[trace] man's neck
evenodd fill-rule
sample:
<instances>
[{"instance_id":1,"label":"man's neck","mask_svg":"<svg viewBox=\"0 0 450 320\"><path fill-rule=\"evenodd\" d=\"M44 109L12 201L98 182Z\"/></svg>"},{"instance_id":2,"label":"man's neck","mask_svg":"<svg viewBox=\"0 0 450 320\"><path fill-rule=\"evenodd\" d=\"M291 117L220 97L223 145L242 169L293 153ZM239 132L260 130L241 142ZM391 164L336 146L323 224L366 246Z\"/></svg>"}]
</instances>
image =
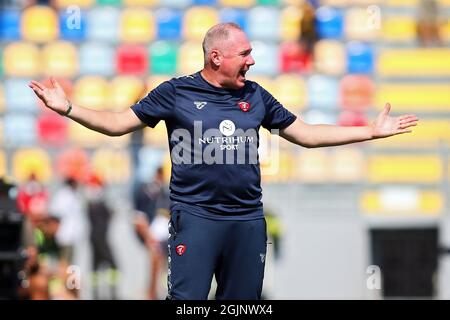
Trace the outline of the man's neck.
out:
<instances>
[{"instance_id":1,"label":"man's neck","mask_svg":"<svg viewBox=\"0 0 450 320\"><path fill-rule=\"evenodd\" d=\"M206 81L213 86L219 88L224 88L217 79L217 77L214 70L208 69L210 68L205 67L200 73L204 80Z\"/></svg>"}]
</instances>

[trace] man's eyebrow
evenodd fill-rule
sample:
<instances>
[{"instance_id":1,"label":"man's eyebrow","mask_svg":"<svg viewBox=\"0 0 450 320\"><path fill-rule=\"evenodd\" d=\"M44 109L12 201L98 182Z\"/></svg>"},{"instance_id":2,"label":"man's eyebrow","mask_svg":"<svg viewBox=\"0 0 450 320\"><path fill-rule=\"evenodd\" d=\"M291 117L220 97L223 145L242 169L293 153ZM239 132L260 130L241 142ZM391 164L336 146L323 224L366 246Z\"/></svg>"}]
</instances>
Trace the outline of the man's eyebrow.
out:
<instances>
[{"instance_id":1,"label":"man's eyebrow","mask_svg":"<svg viewBox=\"0 0 450 320\"><path fill-rule=\"evenodd\" d=\"M252 50L252 48L248 48L250 49L246 49L239 52L239 54L246 54L251 52Z\"/></svg>"}]
</instances>

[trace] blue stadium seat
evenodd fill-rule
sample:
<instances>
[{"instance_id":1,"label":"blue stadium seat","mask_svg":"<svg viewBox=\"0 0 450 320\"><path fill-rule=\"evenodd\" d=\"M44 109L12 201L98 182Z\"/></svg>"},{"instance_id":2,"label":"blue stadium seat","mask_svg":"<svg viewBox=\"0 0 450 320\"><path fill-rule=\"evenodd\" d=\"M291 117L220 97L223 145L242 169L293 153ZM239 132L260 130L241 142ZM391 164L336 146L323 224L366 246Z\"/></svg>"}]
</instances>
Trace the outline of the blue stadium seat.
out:
<instances>
[{"instance_id":1,"label":"blue stadium seat","mask_svg":"<svg viewBox=\"0 0 450 320\"><path fill-rule=\"evenodd\" d=\"M274 7L270 7L262 6L260 7L255 7L249 10L247 16L248 20L248 30L249 36L251 40L257 39L258 40L278 40L280 36L280 11Z\"/></svg>"},{"instance_id":2,"label":"blue stadium seat","mask_svg":"<svg viewBox=\"0 0 450 320\"><path fill-rule=\"evenodd\" d=\"M20 30L20 21L21 15L20 11L16 10L5 10L2 12L0 12L0 39L8 41L13 41L21 39Z\"/></svg>"},{"instance_id":3,"label":"blue stadium seat","mask_svg":"<svg viewBox=\"0 0 450 320\"><path fill-rule=\"evenodd\" d=\"M30 80L26 79L11 78L5 81L4 84L5 97L6 107L8 112L27 112L25 113L35 112L38 110L37 105L37 101L35 96L33 92L28 86Z\"/></svg>"},{"instance_id":4,"label":"blue stadium seat","mask_svg":"<svg viewBox=\"0 0 450 320\"><path fill-rule=\"evenodd\" d=\"M258 41L254 41L251 43L253 50L252 55L257 64L251 67L250 72L251 74L264 75L273 75L277 74L279 70L278 63L278 47L274 44L270 43L266 43Z\"/></svg>"},{"instance_id":5,"label":"blue stadium seat","mask_svg":"<svg viewBox=\"0 0 450 320\"><path fill-rule=\"evenodd\" d=\"M246 13L247 11L241 9L231 8L224 8L219 12L220 18L220 22L224 23L227 22L232 22L238 24L246 33L248 29L247 24Z\"/></svg>"},{"instance_id":6,"label":"blue stadium seat","mask_svg":"<svg viewBox=\"0 0 450 320\"><path fill-rule=\"evenodd\" d=\"M314 75L308 79L307 83L308 99L308 106L312 108L321 108L330 110L336 109L339 103L338 99L339 95L339 85L338 81L334 78L321 75Z\"/></svg>"},{"instance_id":7,"label":"blue stadium seat","mask_svg":"<svg viewBox=\"0 0 450 320\"><path fill-rule=\"evenodd\" d=\"M157 38L163 40L177 40L181 37L182 23L182 13L179 11L166 8L163 8L156 11L155 13L157 28Z\"/></svg>"},{"instance_id":8,"label":"blue stadium seat","mask_svg":"<svg viewBox=\"0 0 450 320\"><path fill-rule=\"evenodd\" d=\"M373 72L374 64L374 55L373 50L371 46L365 43L354 41L347 43L347 69L349 73L355 73L370 74Z\"/></svg>"},{"instance_id":9,"label":"blue stadium seat","mask_svg":"<svg viewBox=\"0 0 450 320\"><path fill-rule=\"evenodd\" d=\"M60 38L71 41L81 41L85 40L86 34L86 25L85 12L81 12L81 14L75 20L71 13L65 10L61 10L60 13L59 25L60 29Z\"/></svg>"},{"instance_id":10,"label":"blue stadium seat","mask_svg":"<svg viewBox=\"0 0 450 320\"><path fill-rule=\"evenodd\" d=\"M111 76L115 71L115 52L113 47L109 45L100 43L86 42L80 46L79 51L80 74L86 75L88 74L92 75Z\"/></svg>"},{"instance_id":11,"label":"blue stadium seat","mask_svg":"<svg viewBox=\"0 0 450 320\"><path fill-rule=\"evenodd\" d=\"M22 147L23 146L30 146L36 143L36 123L34 115L24 114L7 114L4 118L4 142L6 146Z\"/></svg>"},{"instance_id":12,"label":"blue stadium seat","mask_svg":"<svg viewBox=\"0 0 450 320\"><path fill-rule=\"evenodd\" d=\"M178 8L185 8L189 6L192 2L192 0L160 0L160 5L161 7Z\"/></svg>"},{"instance_id":13,"label":"blue stadium seat","mask_svg":"<svg viewBox=\"0 0 450 320\"><path fill-rule=\"evenodd\" d=\"M192 4L195 5L199 6L203 5L208 6L215 6L217 4L217 0L192 0Z\"/></svg>"},{"instance_id":14,"label":"blue stadium seat","mask_svg":"<svg viewBox=\"0 0 450 320\"><path fill-rule=\"evenodd\" d=\"M326 6L321 6L316 12L316 27L320 38L331 39L341 39L343 32L343 23L344 19L341 11L335 8L330 7Z\"/></svg>"},{"instance_id":15,"label":"blue stadium seat","mask_svg":"<svg viewBox=\"0 0 450 320\"><path fill-rule=\"evenodd\" d=\"M87 28L86 33L88 40L102 41L111 42L118 42L119 25L120 15L120 10L114 7L97 7L87 12Z\"/></svg>"}]
</instances>

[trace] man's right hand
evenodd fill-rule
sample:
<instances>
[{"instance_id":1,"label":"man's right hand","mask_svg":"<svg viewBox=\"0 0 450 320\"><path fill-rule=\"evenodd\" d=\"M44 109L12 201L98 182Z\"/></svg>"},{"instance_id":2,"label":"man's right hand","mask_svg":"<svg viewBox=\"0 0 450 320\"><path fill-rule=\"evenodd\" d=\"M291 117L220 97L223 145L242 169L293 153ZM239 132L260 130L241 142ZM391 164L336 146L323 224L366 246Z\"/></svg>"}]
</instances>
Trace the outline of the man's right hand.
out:
<instances>
[{"instance_id":1,"label":"man's right hand","mask_svg":"<svg viewBox=\"0 0 450 320\"><path fill-rule=\"evenodd\" d=\"M29 87L33 90L36 95L47 107L56 112L60 114L64 114L68 108L68 101L66 95L64 91L58 82L52 77L50 78L53 88L48 88L40 82L32 80L29 84Z\"/></svg>"}]
</instances>

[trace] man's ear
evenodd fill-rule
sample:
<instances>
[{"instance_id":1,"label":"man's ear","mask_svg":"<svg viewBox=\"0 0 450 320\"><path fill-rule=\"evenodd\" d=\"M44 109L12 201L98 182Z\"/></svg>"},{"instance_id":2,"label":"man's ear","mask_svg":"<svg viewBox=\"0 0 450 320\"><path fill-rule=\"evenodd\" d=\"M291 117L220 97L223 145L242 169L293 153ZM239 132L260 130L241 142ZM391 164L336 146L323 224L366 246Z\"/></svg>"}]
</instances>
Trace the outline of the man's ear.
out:
<instances>
[{"instance_id":1,"label":"man's ear","mask_svg":"<svg viewBox=\"0 0 450 320\"><path fill-rule=\"evenodd\" d=\"M212 64L217 67L219 67L221 63L221 56L218 50L212 49L210 55Z\"/></svg>"}]
</instances>

